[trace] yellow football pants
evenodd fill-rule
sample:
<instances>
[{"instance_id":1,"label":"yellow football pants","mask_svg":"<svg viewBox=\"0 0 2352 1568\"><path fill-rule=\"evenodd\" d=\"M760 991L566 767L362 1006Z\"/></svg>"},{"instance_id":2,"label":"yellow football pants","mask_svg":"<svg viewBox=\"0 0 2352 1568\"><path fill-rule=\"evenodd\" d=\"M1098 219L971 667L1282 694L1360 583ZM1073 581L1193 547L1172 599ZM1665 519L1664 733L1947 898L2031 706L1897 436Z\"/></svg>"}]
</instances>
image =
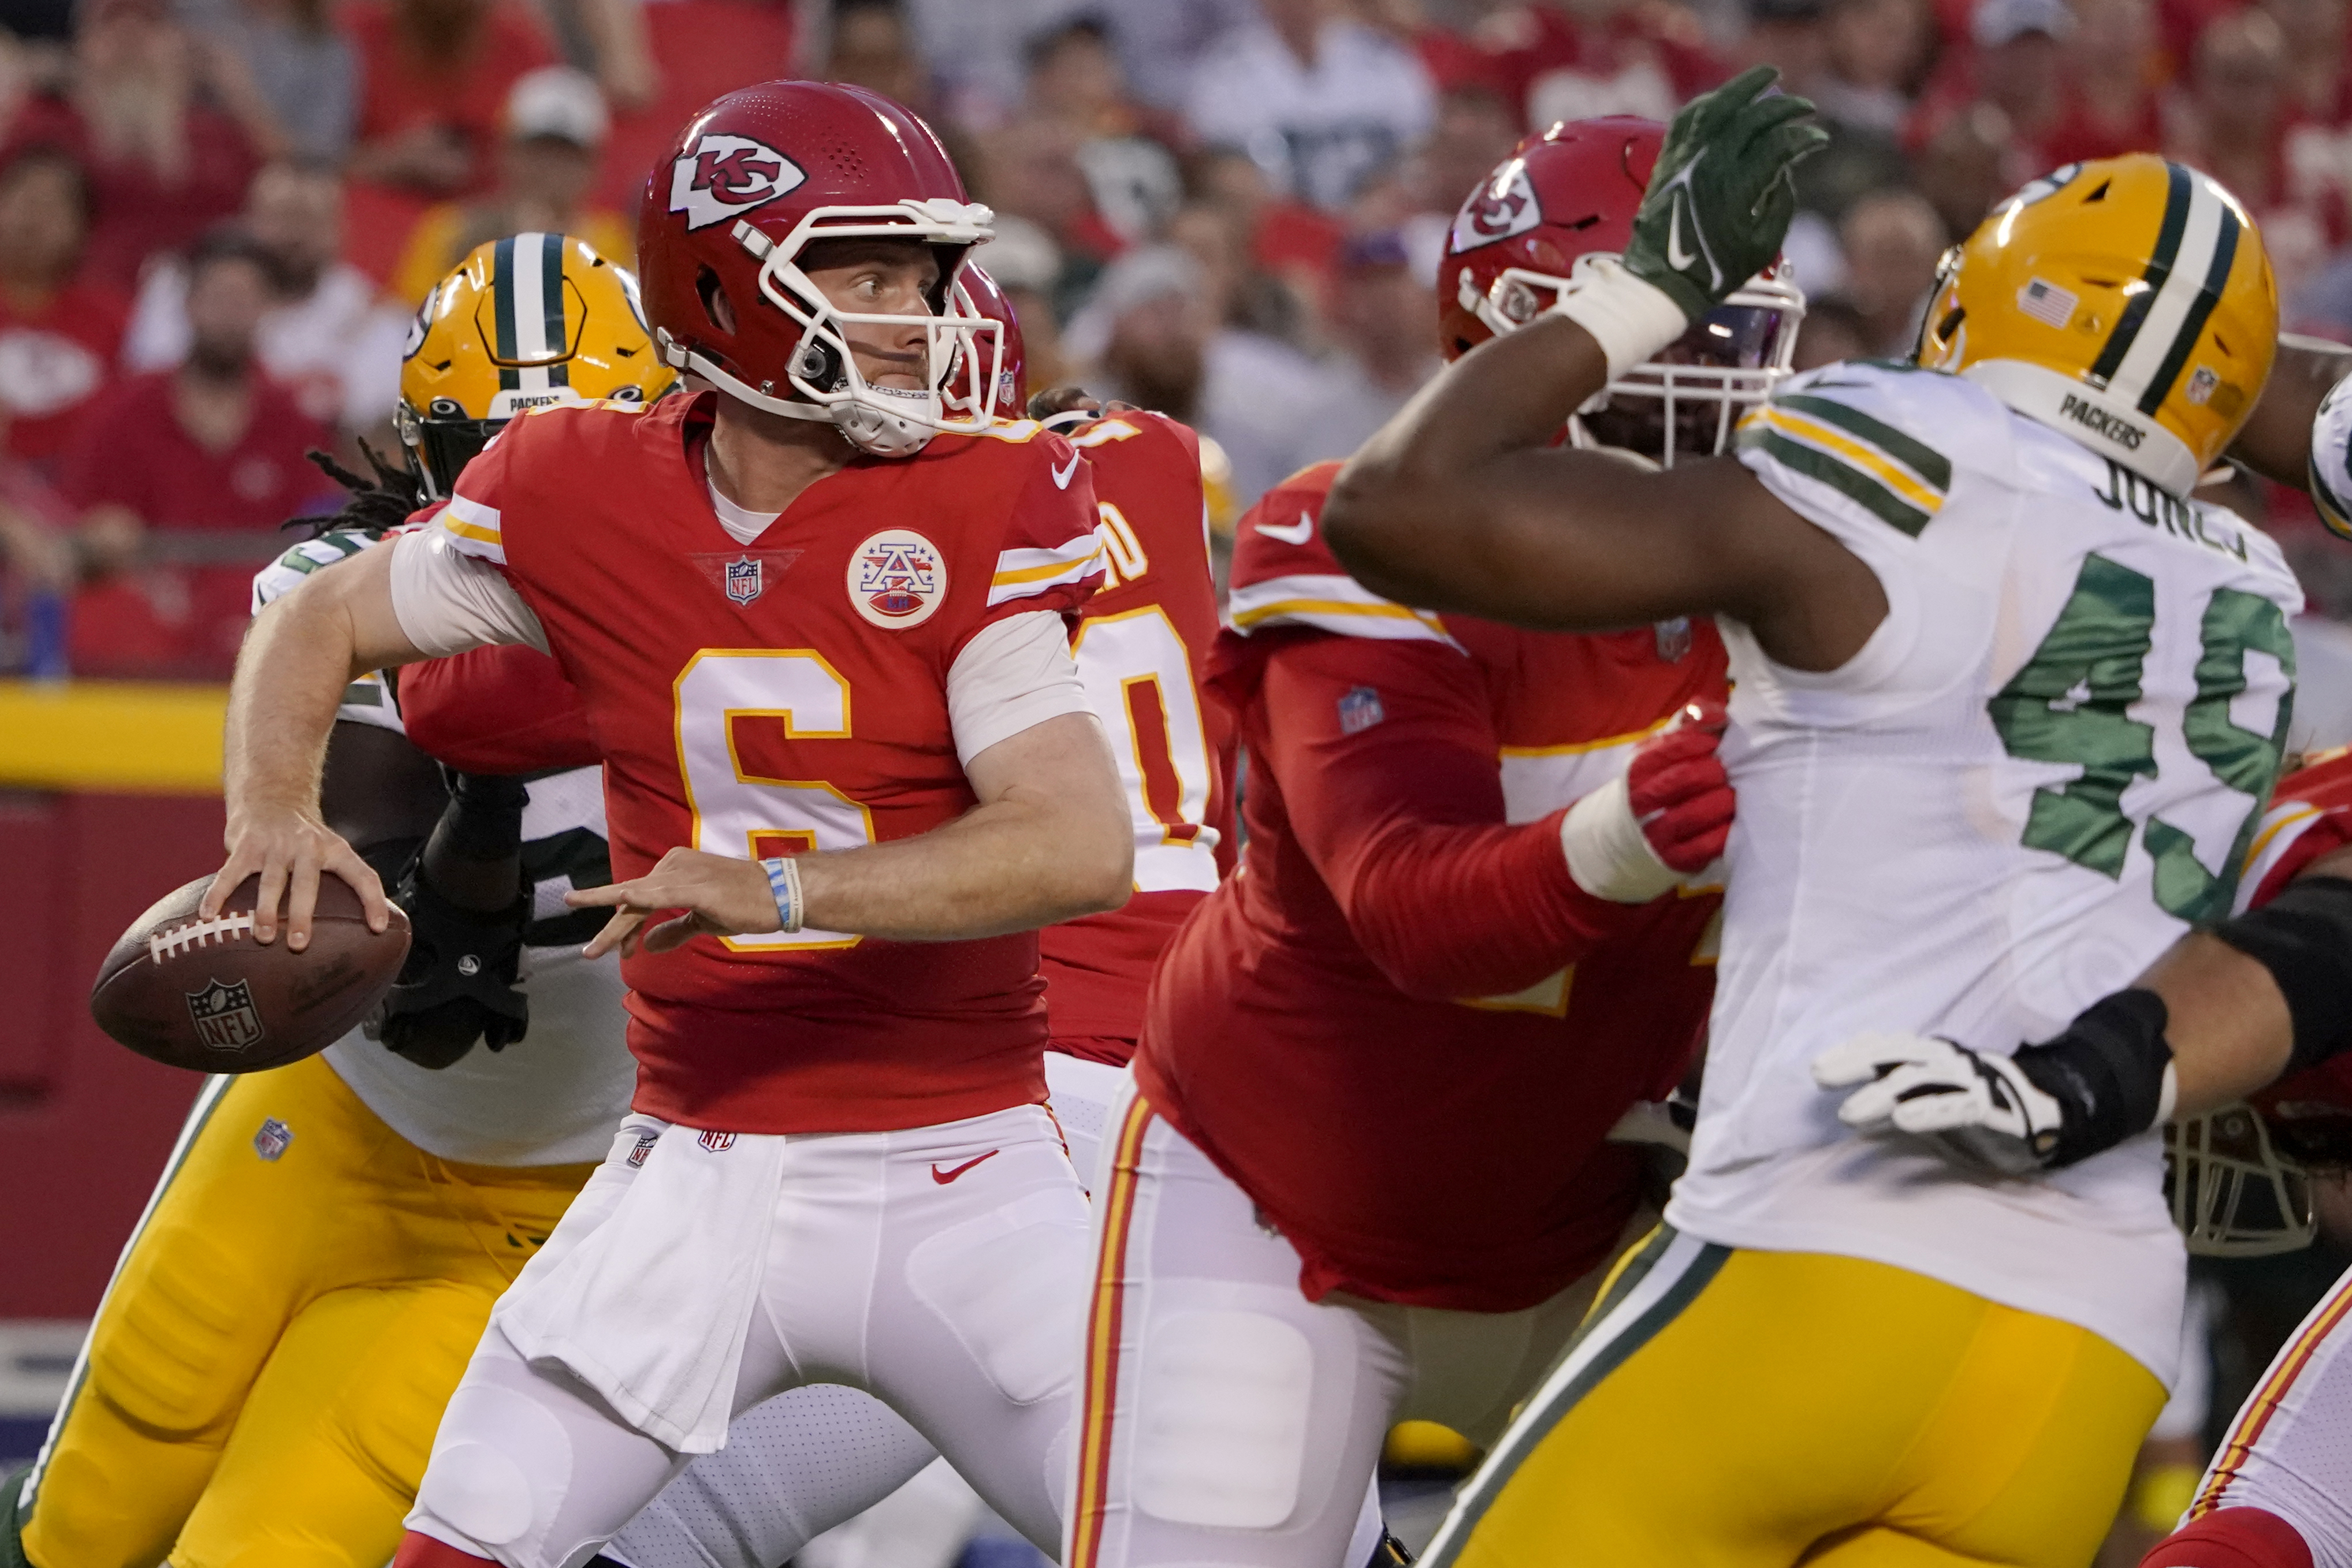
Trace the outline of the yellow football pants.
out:
<instances>
[{"instance_id":1,"label":"yellow football pants","mask_svg":"<svg viewBox=\"0 0 2352 1568\"><path fill-rule=\"evenodd\" d=\"M425 1155L378 1120L320 1058L275 1071L209 1081L105 1298L19 1519L26 1558L44 1568L382 1568L394 1552L446 1401L458 1381L496 1298L556 1223L593 1166L507 1168L459 1165Z\"/></svg>"},{"instance_id":2,"label":"yellow football pants","mask_svg":"<svg viewBox=\"0 0 2352 1568\"><path fill-rule=\"evenodd\" d=\"M1623 1261L1570 1352L1488 1458L1423 1560L1428 1568L2081 1568L2091 1561L2122 1500L2137 1448L2166 1397L2157 1377L2105 1340L2075 1325L2005 1307L1909 1270L1841 1256L1730 1249L1661 1229Z\"/></svg>"}]
</instances>

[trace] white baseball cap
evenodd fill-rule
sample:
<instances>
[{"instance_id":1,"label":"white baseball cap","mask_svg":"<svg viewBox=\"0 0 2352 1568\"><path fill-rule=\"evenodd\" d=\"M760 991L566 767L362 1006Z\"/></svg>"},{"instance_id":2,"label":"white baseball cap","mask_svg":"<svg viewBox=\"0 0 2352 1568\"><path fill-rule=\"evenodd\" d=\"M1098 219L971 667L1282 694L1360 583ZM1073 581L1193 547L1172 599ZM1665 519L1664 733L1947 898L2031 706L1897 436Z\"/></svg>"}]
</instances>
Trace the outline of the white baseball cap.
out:
<instances>
[{"instance_id":1,"label":"white baseball cap","mask_svg":"<svg viewBox=\"0 0 2352 1568\"><path fill-rule=\"evenodd\" d=\"M505 120L507 133L516 141L551 136L592 151L602 146L609 130L609 117L600 89L592 78L572 67L558 65L536 68L517 78L507 99Z\"/></svg>"}]
</instances>

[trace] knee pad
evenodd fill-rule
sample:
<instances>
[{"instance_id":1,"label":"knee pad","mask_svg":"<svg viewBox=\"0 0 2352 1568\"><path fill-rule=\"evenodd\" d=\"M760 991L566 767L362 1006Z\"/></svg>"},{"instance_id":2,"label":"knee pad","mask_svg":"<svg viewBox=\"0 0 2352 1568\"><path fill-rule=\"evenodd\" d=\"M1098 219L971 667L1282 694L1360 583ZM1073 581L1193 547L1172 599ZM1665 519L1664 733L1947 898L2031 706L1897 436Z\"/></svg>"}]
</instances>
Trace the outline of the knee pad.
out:
<instances>
[{"instance_id":1,"label":"knee pad","mask_svg":"<svg viewBox=\"0 0 2352 1568\"><path fill-rule=\"evenodd\" d=\"M1271 1529L1281 1525L1297 1507L1313 1388L1313 1351L1305 1333L1271 1314L1232 1311L1191 1311L1157 1320L1142 1345L1138 1402L1132 1424L1134 1501L1140 1510L1169 1522L1227 1529Z\"/></svg>"},{"instance_id":2,"label":"knee pad","mask_svg":"<svg viewBox=\"0 0 2352 1568\"><path fill-rule=\"evenodd\" d=\"M2284 1520L2266 1511L2249 1507L2230 1507L2209 1513L2179 1528L2144 1556L2138 1568L2314 1568L2312 1552L2301 1534Z\"/></svg>"},{"instance_id":3,"label":"knee pad","mask_svg":"<svg viewBox=\"0 0 2352 1568\"><path fill-rule=\"evenodd\" d=\"M485 1548L510 1548L518 1557L527 1538L550 1527L568 1490L572 1467L572 1443L561 1419L523 1392L490 1385L468 1384L452 1398L417 1496L417 1509L460 1536Z\"/></svg>"}]
</instances>

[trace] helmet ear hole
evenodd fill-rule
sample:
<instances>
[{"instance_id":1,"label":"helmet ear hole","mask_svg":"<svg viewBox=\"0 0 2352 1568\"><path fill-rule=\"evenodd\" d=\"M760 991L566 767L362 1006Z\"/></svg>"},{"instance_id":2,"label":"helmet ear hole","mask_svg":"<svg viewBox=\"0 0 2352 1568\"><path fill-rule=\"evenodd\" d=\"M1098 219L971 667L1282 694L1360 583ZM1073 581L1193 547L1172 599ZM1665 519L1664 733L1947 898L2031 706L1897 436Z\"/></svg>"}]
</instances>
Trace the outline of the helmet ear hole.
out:
<instances>
[{"instance_id":1,"label":"helmet ear hole","mask_svg":"<svg viewBox=\"0 0 2352 1568\"><path fill-rule=\"evenodd\" d=\"M710 326L730 337L736 333L738 318L722 283L715 270L706 266L699 269L696 283L697 293Z\"/></svg>"}]
</instances>

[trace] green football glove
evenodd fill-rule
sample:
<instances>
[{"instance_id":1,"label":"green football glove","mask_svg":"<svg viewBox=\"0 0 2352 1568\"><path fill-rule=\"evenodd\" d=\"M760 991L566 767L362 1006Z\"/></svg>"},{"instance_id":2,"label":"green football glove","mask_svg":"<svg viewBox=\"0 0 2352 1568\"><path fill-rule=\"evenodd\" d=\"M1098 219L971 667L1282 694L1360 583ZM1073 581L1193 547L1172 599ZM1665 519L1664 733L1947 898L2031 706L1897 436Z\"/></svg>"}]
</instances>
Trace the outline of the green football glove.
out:
<instances>
[{"instance_id":1,"label":"green football glove","mask_svg":"<svg viewBox=\"0 0 2352 1568\"><path fill-rule=\"evenodd\" d=\"M1805 98L1766 94L1779 75L1774 67L1759 65L1688 103L1672 120L1623 255L1625 269L1667 294L1689 321L1698 319L1776 258L1794 213L1793 166L1826 144L1828 133L1816 125L1797 123L1814 110Z\"/></svg>"}]
</instances>

